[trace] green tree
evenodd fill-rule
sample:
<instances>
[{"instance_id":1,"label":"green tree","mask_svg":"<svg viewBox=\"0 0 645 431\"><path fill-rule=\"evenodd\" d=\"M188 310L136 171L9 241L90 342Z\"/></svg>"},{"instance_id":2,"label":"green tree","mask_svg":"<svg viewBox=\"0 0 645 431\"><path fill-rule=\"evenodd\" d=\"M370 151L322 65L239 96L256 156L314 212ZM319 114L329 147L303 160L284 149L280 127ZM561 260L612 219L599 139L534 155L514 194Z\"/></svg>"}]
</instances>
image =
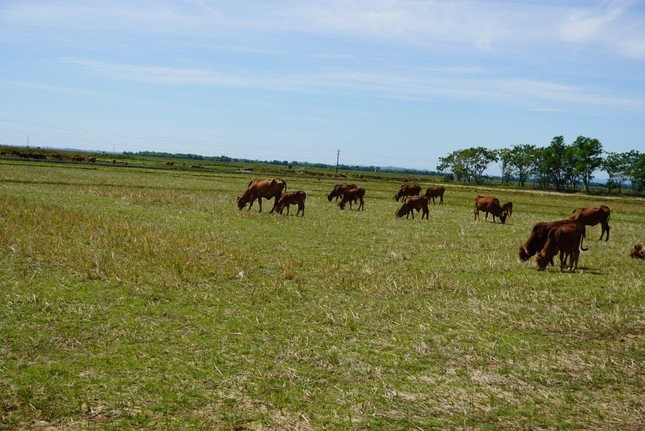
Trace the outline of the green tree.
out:
<instances>
[{"instance_id":1,"label":"green tree","mask_svg":"<svg viewBox=\"0 0 645 431\"><path fill-rule=\"evenodd\" d=\"M625 154L629 168L627 177L632 184L632 188L635 193L642 194L645 186L645 154L633 150Z\"/></svg>"},{"instance_id":2,"label":"green tree","mask_svg":"<svg viewBox=\"0 0 645 431\"><path fill-rule=\"evenodd\" d=\"M497 156L495 151L489 150L483 147L474 147L456 151L445 157L440 158L440 163L436 168L441 172L448 170L452 172L458 180L465 180L470 183L473 179L477 183L481 183L483 179L483 173L491 162L497 161Z\"/></svg>"},{"instance_id":3,"label":"green tree","mask_svg":"<svg viewBox=\"0 0 645 431\"><path fill-rule=\"evenodd\" d=\"M607 155L602 164L603 170L607 172L609 178L607 184L610 193L613 188L617 186L619 194L622 192L622 184L628 179L630 170L631 168L628 153L623 153L609 152Z\"/></svg>"},{"instance_id":4,"label":"green tree","mask_svg":"<svg viewBox=\"0 0 645 431\"><path fill-rule=\"evenodd\" d=\"M500 163L501 163L502 183L509 182L511 181L512 171L512 162L511 164L512 157L512 153L510 148L497 149L497 157Z\"/></svg>"},{"instance_id":5,"label":"green tree","mask_svg":"<svg viewBox=\"0 0 645 431\"><path fill-rule=\"evenodd\" d=\"M558 191L563 190L566 183L567 149L563 136L557 136L552 139L550 144L543 153L543 162L541 168L544 172L539 172L549 177L549 182L555 186Z\"/></svg>"},{"instance_id":6,"label":"green tree","mask_svg":"<svg viewBox=\"0 0 645 431\"><path fill-rule=\"evenodd\" d=\"M512 171L517 175L520 187L524 188L527 180L533 169L536 152L536 148L532 145L523 144L514 146L510 151L510 163Z\"/></svg>"},{"instance_id":7,"label":"green tree","mask_svg":"<svg viewBox=\"0 0 645 431\"><path fill-rule=\"evenodd\" d=\"M575 151L575 168L577 173L585 186L585 191L589 193L589 186L592 179L594 171L598 169L602 163L602 146L598 139L589 138L584 136L580 136L572 143L572 147Z\"/></svg>"}]
</instances>

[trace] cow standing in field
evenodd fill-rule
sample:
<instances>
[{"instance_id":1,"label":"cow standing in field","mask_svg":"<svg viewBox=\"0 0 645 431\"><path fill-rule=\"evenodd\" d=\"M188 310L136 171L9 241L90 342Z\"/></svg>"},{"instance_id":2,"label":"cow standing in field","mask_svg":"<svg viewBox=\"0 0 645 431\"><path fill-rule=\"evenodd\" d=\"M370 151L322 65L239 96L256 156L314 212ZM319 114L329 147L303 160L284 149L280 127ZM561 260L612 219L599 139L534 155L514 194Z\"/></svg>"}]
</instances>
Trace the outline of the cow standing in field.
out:
<instances>
[{"instance_id":1,"label":"cow standing in field","mask_svg":"<svg viewBox=\"0 0 645 431\"><path fill-rule=\"evenodd\" d=\"M536 223L533 227L530 235L526 242L519 248L519 256L521 261L526 261L542 249L547 240L548 235L551 230L560 226L572 222L569 220L559 220L557 221Z\"/></svg>"},{"instance_id":2,"label":"cow standing in field","mask_svg":"<svg viewBox=\"0 0 645 431\"><path fill-rule=\"evenodd\" d=\"M356 188L352 188L345 191L342 197L341 201L338 205L342 211L344 210L346 203L350 202L349 203L351 210L352 206L352 202L356 203L359 202L359 206L358 206L357 210L364 210L364 201L365 189L358 187Z\"/></svg>"},{"instance_id":3,"label":"cow standing in field","mask_svg":"<svg viewBox=\"0 0 645 431\"><path fill-rule=\"evenodd\" d=\"M538 266L538 270L544 270L548 264L552 261L554 256L559 252L560 256L560 266L562 271L568 257L569 259L569 270L572 271L577 268L580 250L588 250L582 247L582 242L585 235L585 229L584 225L574 221L560 226L553 229L548 233L547 240L543 248L536 256L536 262Z\"/></svg>"},{"instance_id":4,"label":"cow standing in field","mask_svg":"<svg viewBox=\"0 0 645 431\"><path fill-rule=\"evenodd\" d=\"M300 191L284 192L281 196L278 202L276 209L278 213L282 214L285 207L287 208L287 216L290 210L290 205L298 205L298 210L296 216L302 212L302 216L304 216L304 210L305 206L306 194L304 191L298 190Z\"/></svg>"},{"instance_id":5,"label":"cow standing in field","mask_svg":"<svg viewBox=\"0 0 645 431\"><path fill-rule=\"evenodd\" d=\"M609 237L610 226L607 224L610 216L610 209L606 206L602 205L598 207L578 208L574 210L568 220L573 220L583 224L583 225L594 226L600 222L602 228L599 240L601 241L606 232L606 237L605 241L608 241Z\"/></svg>"},{"instance_id":6,"label":"cow standing in field","mask_svg":"<svg viewBox=\"0 0 645 431\"><path fill-rule=\"evenodd\" d=\"M478 220L480 211L485 212L485 222L490 212L493 217L493 221L494 223L497 216L504 225L509 213L509 208L512 208L512 203L507 203L501 206L499 200L495 197L478 195L475 199L474 220Z\"/></svg>"},{"instance_id":7,"label":"cow standing in field","mask_svg":"<svg viewBox=\"0 0 645 431\"><path fill-rule=\"evenodd\" d=\"M353 188L357 188L357 184L336 184L333 189L328 195L327 197L329 202L331 202L333 198L336 198L336 203L340 197L342 200L342 198L345 192L346 191Z\"/></svg>"},{"instance_id":8,"label":"cow standing in field","mask_svg":"<svg viewBox=\"0 0 645 431\"><path fill-rule=\"evenodd\" d=\"M421 187L418 185L413 185L403 184L400 189L395 195L394 197L397 202L398 202L400 198L404 198L404 199L409 196L412 196L419 195L421 191Z\"/></svg>"},{"instance_id":9,"label":"cow standing in field","mask_svg":"<svg viewBox=\"0 0 645 431\"><path fill-rule=\"evenodd\" d=\"M408 196L404 201L401 207L397 209L395 213L396 217L403 217L405 214L406 220L411 213L414 220L414 210L418 211L422 209L422 218L428 219L429 216L428 199L426 196Z\"/></svg>"},{"instance_id":10,"label":"cow standing in field","mask_svg":"<svg viewBox=\"0 0 645 431\"><path fill-rule=\"evenodd\" d=\"M237 204L239 209L242 210L249 202L249 206L248 210L250 210L255 200L258 199L259 208L259 212L262 212L262 198L268 199L275 198L274 204L271 213L275 210L279 199L286 187L286 182L279 178L267 178L269 179L256 180L252 180L248 185L243 195L237 198Z\"/></svg>"},{"instance_id":11,"label":"cow standing in field","mask_svg":"<svg viewBox=\"0 0 645 431\"><path fill-rule=\"evenodd\" d=\"M435 204L435 198L439 198L440 200L439 204L443 204L443 196L445 191L445 187L441 186L430 186L426 191L425 195L428 199L432 199L433 205Z\"/></svg>"}]
</instances>

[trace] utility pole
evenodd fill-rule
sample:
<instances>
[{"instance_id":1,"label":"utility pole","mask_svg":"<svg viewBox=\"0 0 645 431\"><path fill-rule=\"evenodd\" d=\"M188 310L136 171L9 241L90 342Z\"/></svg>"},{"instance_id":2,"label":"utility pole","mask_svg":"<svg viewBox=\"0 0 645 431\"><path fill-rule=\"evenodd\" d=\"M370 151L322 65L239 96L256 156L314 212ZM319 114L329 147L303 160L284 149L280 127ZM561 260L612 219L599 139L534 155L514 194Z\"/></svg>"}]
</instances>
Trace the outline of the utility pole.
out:
<instances>
[{"instance_id":1,"label":"utility pole","mask_svg":"<svg viewBox=\"0 0 645 431\"><path fill-rule=\"evenodd\" d=\"M336 169L336 173L338 172L339 166L339 161L340 149L338 149L337 152L337 158Z\"/></svg>"}]
</instances>

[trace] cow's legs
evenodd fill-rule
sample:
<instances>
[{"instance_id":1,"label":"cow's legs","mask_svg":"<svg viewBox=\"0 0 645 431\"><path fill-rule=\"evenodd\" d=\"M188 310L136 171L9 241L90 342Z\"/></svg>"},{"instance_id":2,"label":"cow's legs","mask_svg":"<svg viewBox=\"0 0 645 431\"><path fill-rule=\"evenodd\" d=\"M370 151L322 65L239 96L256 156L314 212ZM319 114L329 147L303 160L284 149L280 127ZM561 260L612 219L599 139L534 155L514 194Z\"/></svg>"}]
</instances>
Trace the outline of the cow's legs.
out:
<instances>
[{"instance_id":1,"label":"cow's legs","mask_svg":"<svg viewBox=\"0 0 645 431\"><path fill-rule=\"evenodd\" d=\"M273 207L270 212L271 213L273 213L276 208L278 202L279 196L277 195L276 194Z\"/></svg>"},{"instance_id":2,"label":"cow's legs","mask_svg":"<svg viewBox=\"0 0 645 431\"><path fill-rule=\"evenodd\" d=\"M252 198L249 205L248 211L250 211L253 204L255 200L256 199ZM261 210L261 205L260 207L260 212Z\"/></svg>"},{"instance_id":3,"label":"cow's legs","mask_svg":"<svg viewBox=\"0 0 645 431\"><path fill-rule=\"evenodd\" d=\"M601 234L599 240L602 240L603 236L606 233L605 241L608 241L610 228L608 224L602 224L601 227L602 227Z\"/></svg>"},{"instance_id":4,"label":"cow's legs","mask_svg":"<svg viewBox=\"0 0 645 431\"><path fill-rule=\"evenodd\" d=\"M260 214L262 211L262 199L260 196L258 199L259 209Z\"/></svg>"}]
</instances>

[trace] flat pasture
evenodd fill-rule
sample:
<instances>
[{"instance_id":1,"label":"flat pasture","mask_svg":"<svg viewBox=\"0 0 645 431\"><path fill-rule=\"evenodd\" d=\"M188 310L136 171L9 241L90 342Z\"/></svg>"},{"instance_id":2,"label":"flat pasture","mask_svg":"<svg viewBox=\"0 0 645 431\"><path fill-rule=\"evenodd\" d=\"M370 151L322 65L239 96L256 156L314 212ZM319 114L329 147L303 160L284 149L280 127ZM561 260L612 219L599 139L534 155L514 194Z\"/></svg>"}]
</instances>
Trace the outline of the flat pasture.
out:
<instances>
[{"instance_id":1,"label":"flat pasture","mask_svg":"<svg viewBox=\"0 0 645 431\"><path fill-rule=\"evenodd\" d=\"M342 210L325 198L337 180L284 176L288 190L305 190L307 197L305 217L269 214L271 204L264 202L264 213L236 209L236 198L255 175L244 174L0 161L0 429L221 429L225 430L472 429L643 429L645 262L629 258L629 248L645 239L645 207L643 199L572 195L446 184L445 205L430 205L430 220L395 218L397 181L349 179L366 189L365 211ZM600 226L589 227L577 273L562 272L556 267L538 273L534 259L521 264L517 252L535 222L566 218L575 207L605 204L612 208L610 241L598 241ZM475 195L489 193L514 204L514 212L506 224L472 220Z\"/></svg>"}]
</instances>

